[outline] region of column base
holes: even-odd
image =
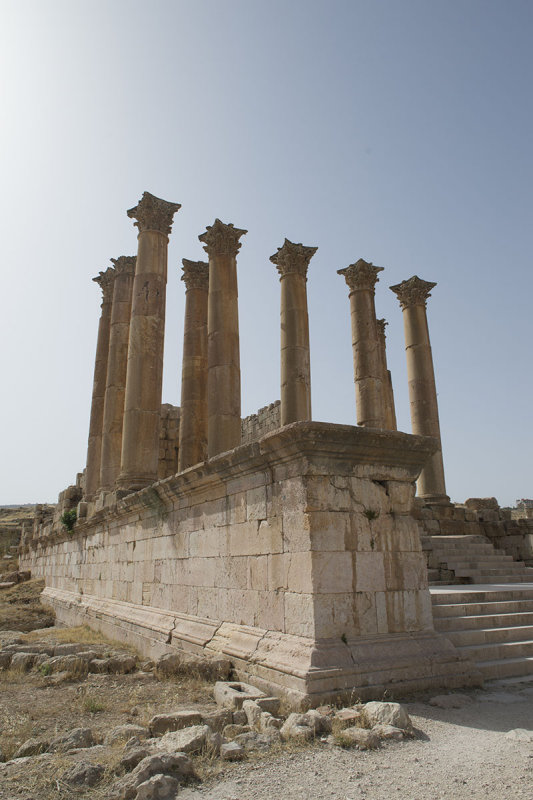
[[[150,486],[158,480],[157,476],[148,475],[129,475],[120,475],[116,483],[117,490],[129,492],[135,492]]]
[[[417,498],[422,501],[426,505],[436,505],[440,506],[447,505],[451,505],[450,497],[446,495],[436,494],[429,494],[427,495],[417,495]]]

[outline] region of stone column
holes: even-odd
[[[138,490],[154,482],[158,473],[160,406],[161,407],[168,241],[174,214],[181,206],[158,198],[145,191],[139,204],[127,212],[129,217],[137,220],[134,224],[139,228],[138,249],[134,281],[129,339],[122,442],[121,467],[118,486],[123,489]]]
[[[103,297],[98,332],[95,362],[87,457],[85,496],[89,499],[93,498],[99,488],[101,457],[103,418],[110,332],[110,327],[115,270],[111,267],[93,279],[102,289]]]
[[[349,296],[350,301],[352,332],[352,341],[356,398],[357,424],[365,427],[386,429],[385,414],[385,397],[382,362],[375,308],[375,285],[378,280],[377,274],[384,269],[360,259],[337,273],[343,275],[350,290]]]
[[[307,273],[310,260],[318,248],[294,244],[285,238],[284,245],[269,259],[276,266],[280,275],[281,291],[281,426],[294,422],[311,420],[311,389],[310,366],[309,327],[306,287]]]
[[[120,471],[121,459],[122,435],[130,321],[133,285],[135,270],[136,256],[122,256],[117,259],[111,259],[115,266],[115,277],[111,318],[109,348],[103,422],[101,467],[100,468],[100,490],[105,491],[113,491]]]
[[[178,472],[207,459],[207,333],[209,264],[201,261],[196,262],[182,259],[183,273],[182,278],[186,286],[186,294],[182,370],[180,426],[179,435]]]
[[[378,319],[377,323],[383,371],[383,380],[385,403],[385,422],[388,430],[397,430],[397,424],[396,420],[394,396],[391,374],[390,370],[388,370],[386,350],[386,338],[385,327],[388,324],[385,319]]]
[[[224,224],[217,218],[212,226],[207,226],[206,232],[199,236],[209,257],[208,332],[208,458],[234,448],[241,443],[241,415],[240,364],[236,256],[241,246],[239,238],[248,231],[235,228],[232,224]]]
[[[426,315],[426,301],[436,283],[424,281],[415,275],[409,279],[389,288],[397,295],[403,311],[412,432],[419,435],[431,436],[439,440],[439,449],[426,463],[421,473],[417,484],[418,496],[429,502],[450,502],[446,494],[434,369]]]

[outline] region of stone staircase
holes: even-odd
[[[521,562],[514,561],[512,557],[501,550],[497,550],[488,539],[481,535],[463,535],[441,536],[421,536],[422,546],[428,561],[428,578],[430,585],[526,583],[533,582],[533,568],[527,567]]]
[[[467,588],[453,587],[431,589],[435,629],[443,634],[457,647],[460,652],[476,664],[485,680],[501,679],[521,676],[533,680],[533,581],[529,588],[504,586]]]
[[[495,549],[488,539],[480,535],[457,536],[422,536],[422,544],[427,556],[435,629],[444,634],[460,652],[476,664],[485,680],[524,678],[533,679],[533,570],[500,550]]]

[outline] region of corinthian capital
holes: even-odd
[[[198,239],[205,244],[204,249],[209,256],[224,255],[236,256],[241,246],[239,239],[242,235],[246,234],[247,230],[235,228],[233,224],[224,224],[217,218],[212,226],[207,226],[206,231],[202,234],[198,236]]]
[[[139,232],[150,230],[157,231],[168,236],[171,231],[174,214],[181,208],[180,204],[168,202],[156,197],[145,190],[137,206],[127,211],[128,217],[135,219],[134,225],[138,227]]]
[[[183,273],[180,280],[185,281],[186,289],[197,289],[208,290],[209,282],[209,266],[207,262],[199,261],[193,261],[186,259],[182,259]]]
[[[121,256],[115,259],[113,258],[110,259],[114,266],[117,275],[125,274],[130,275],[135,275],[136,260],[136,256]]]
[[[344,276],[347,284],[351,291],[366,290],[373,291],[378,280],[378,273],[385,268],[374,266],[371,262],[367,262],[360,258],[358,261],[350,265],[346,268],[338,270],[337,273]]]
[[[102,290],[102,299],[103,303],[112,301],[114,282],[116,273],[114,267],[109,267],[104,271],[100,271],[98,276],[94,277],[93,281],[97,283]]]
[[[434,282],[428,282],[421,279],[416,275],[404,281],[397,285],[389,287],[398,297],[402,310],[417,305],[425,306],[431,291],[437,284]]]
[[[277,250],[275,254],[270,257],[270,261],[276,266],[281,278],[290,273],[296,273],[307,279],[307,272],[310,260],[319,247],[310,247],[304,246],[300,243],[296,244],[291,242],[285,238],[283,246]]]

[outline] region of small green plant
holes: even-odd
[[[107,708],[104,704],[92,697],[85,697],[83,704],[84,711],[94,714],[104,711]]]
[[[52,665],[46,662],[38,666],[39,671],[43,677],[49,676],[52,672]]]
[[[380,512],[376,510],[372,509],[365,509],[364,513],[363,511],[365,517],[370,521],[372,521],[378,518],[380,514]]]
[[[345,644],[347,644],[347,638],[345,633],[342,633],[340,639],[341,637],[341,641]]]
[[[77,518],[77,513],[76,509],[72,509],[63,513],[60,518],[60,522],[63,526],[68,532],[72,532],[75,523]]]

